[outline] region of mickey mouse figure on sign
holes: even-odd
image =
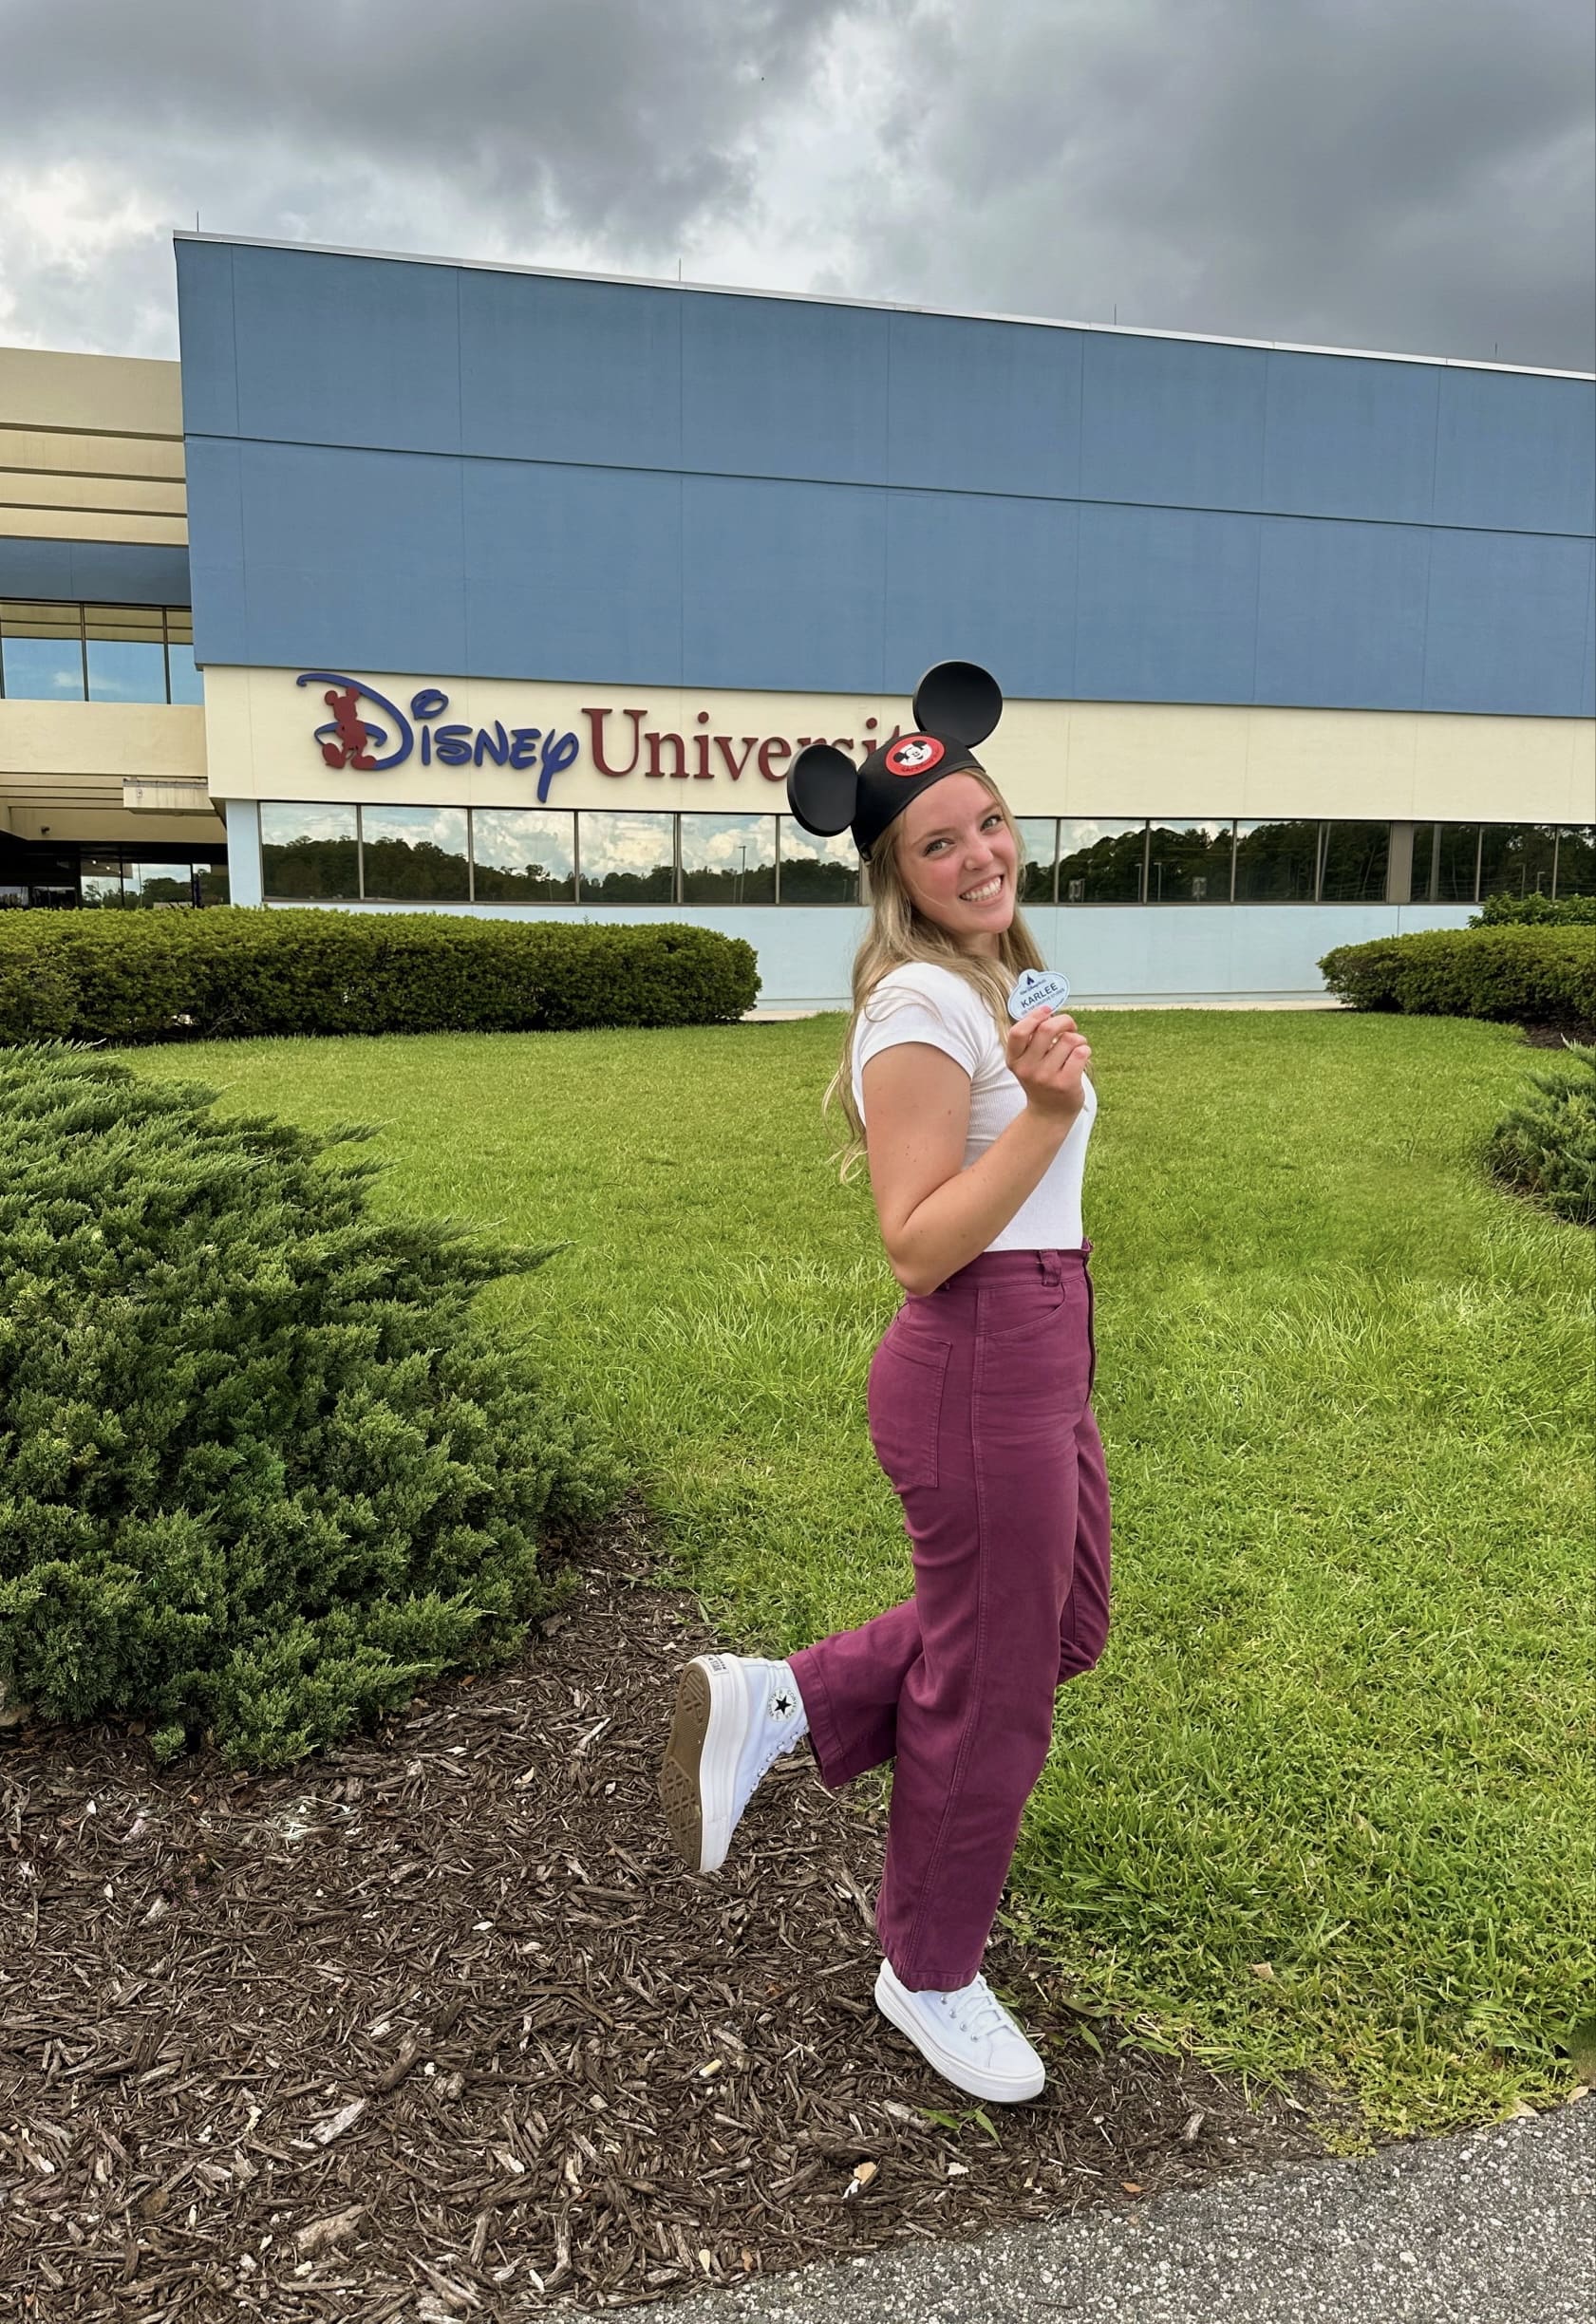
[[[917,730],[873,750],[859,766],[833,742],[812,742],[798,754],[787,777],[788,802],[798,822],[814,835],[830,837],[850,830],[863,864],[889,826],[919,794],[948,775],[965,771],[986,772],[973,748],[992,734],[1004,710],[1001,689],[989,672],[967,661],[948,661],[935,665],[920,680],[911,703]],[[1063,1007],[1071,987],[1061,972],[1024,970],[1007,1004],[1015,1021],[1045,1002],[1056,1012]]]

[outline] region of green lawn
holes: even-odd
[[[1061,1697],[1054,1753],[1026,1817],[1011,1914],[1075,1985],[1154,2044],[1260,2075],[1305,2068],[1355,2092],[1382,2129],[1437,2128],[1568,2090],[1576,2074],[1553,2046],[1592,2000],[1592,1238],[1498,1193],[1475,1170],[1474,1152],[1536,1059],[1510,1027],[1382,1015],[1154,1011],[1087,1015],[1100,1102],[1085,1189],[1098,1293],[1098,1401],[1116,1504],[1116,1628],[1101,1669]],[[828,1162],[841,1121],[818,1115],[843,1021],[673,1031],[267,1042],[134,1052],[139,1072],[205,1078],[232,1108],[382,1124],[383,1204],[458,1215],[568,1249],[530,1280],[487,1294],[505,1334],[533,1336],[577,1402],[603,1415],[642,1471],[667,1549],[734,1645],[785,1650],[891,1603],[909,1584],[898,1508],[870,1452],[862,1401],[868,1356],[897,1303],[864,1184],[842,1189]]]

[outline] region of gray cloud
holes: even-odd
[[[1596,34],[1587,0],[459,0],[443,14],[405,0],[282,1],[250,12],[196,0],[0,0],[0,337],[160,353],[175,348],[170,231],[200,211],[206,230],[655,273],[886,298],[1159,327],[1595,367],[1592,124]]]

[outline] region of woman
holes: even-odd
[[[860,769],[829,743],[804,750],[788,778],[793,813],[812,832],[850,830],[872,873],[871,922],[854,966],[854,1013],[836,1081],[852,1133],[843,1175],[865,1150],[887,1258],[907,1297],[873,1357],[867,1396],[872,1442],[901,1504],[913,1559],[914,1595],[900,1606],[779,1661],[713,1655],[686,1666],[660,1783],[672,1838],[694,1870],[717,1869],[750,1794],[774,1760],[807,1734],[824,1782],[834,1789],[891,1758],[895,1764],[877,1928],[884,1951],[876,2004],[946,2080],[987,2102],[1034,2098],[1045,2080],[1042,2059],[979,1973],[1024,1808],[1049,1750],[1056,1688],[1096,1664],[1107,1633],[1110,1511],[1102,1446],[1089,1402],[1096,1359],[1080,1190],[1097,1098],[1085,1072],[1091,1050],[1071,1017],[1038,1005],[1011,1023],[1007,1005],[1021,973],[1043,965],[1015,905],[1023,848],[1009,810],[972,753],[1002,713],[996,682],[967,663],[931,670],[914,696],[918,732],[873,752]]]

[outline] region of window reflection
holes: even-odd
[[[856,904],[861,900],[858,857],[848,831],[826,838],[812,834],[790,815],[778,818],[780,901],[784,904]]]
[[[1060,826],[1059,900],[1061,904],[1141,901],[1146,834],[1145,819],[1109,819],[1061,818]]]
[[[122,868],[120,858],[84,856],[80,864],[81,905],[88,909],[121,909],[123,903]]]
[[[577,816],[580,900],[604,903],[669,902],[674,900],[674,816],[668,813],[615,813],[596,811]]]
[[[84,611],[88,700],[99,702],[149,703],[166,702],[167,690],[163,615],[160,608],[86,606]]]
[[[1419,823],[1415,826],[1411,900],[1415,902],[1443,903],[1474,902],[1476,895],[1476,874],[1481,834],[1479,825]]]
[[[364,807],[361,812],[363,893],[366,898],[416,902],[458,902],[469,899],[470,884],[465,809],[460,808],[397,807],[382,808]]]
[[[1321,843],[1321,826],[1316,818],[1276,820],[1243,820],[1237,826],[1235,902],[1312,902],[1315,896]]]
[[[1176,827],[1155,824],[1151,827],[1148,872],[1148,901],[1155,903],[1229,903],[1231,888],[1232,825],[1229,819],[1195,821]]]
[[[175,703],[203,705],[203,676],[194,661],[191,614],[187,609],[166,609],[166,652],[170,701]]]
[[[1390,845],[1390,824],[1383,822],[1338,822],[1325,825],[1320,901],[1382,903],[1386,895]]]
[[[1506,892],[1516,897],[1539,893],[1551,896],[1556,827],[1549,825],[1484,826],[1481,856],[1479,895],[1483,897]]]
[[[126,905],[143,909],[191,909],[196,900],[192,863],[186,860],[127,861],[123,867],[123,894]]]
[[[480,901],[570,902],[575,897],[573,819],[570,813],[476,809],[472,815],[475,893]]]
[[[1018,886],[1018,900],[1021,905],[1050,905],[1054,900],[1054,884],[1057,823],[1054,817],[1016,817],[1023,847],[1023,860]]]
[[[0,678],[7,698],[59,702],[84,700],[84,656],[81,606],[10,601],[0,603]]]
[[[1596,826],[1564,827],[1559,832],[1556,863],[1556,893],[1558,897],[1596,895]]]
[[[275,900],[353,900],[359,897],[357,815],[354,806],[264,802],[260,809],[264,894]]]
[[[683,903],[733,906],[774,903],[776,890],[776,817],[769,815],[683,813],[680,827]]]

